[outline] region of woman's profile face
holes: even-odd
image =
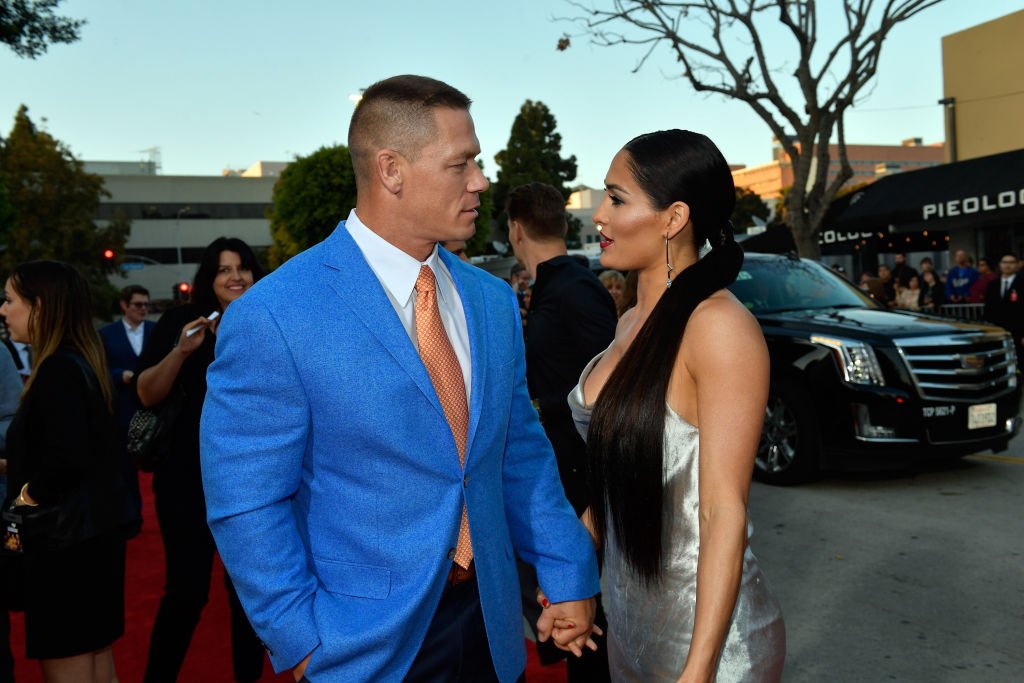
[[[593,216],[593,221],[600,226],[601,242],[601,264],[606,268],[622,271],[646,269],[660,263],[663,268],[665,257],[663,215],[652,207],[649,197],[638,184],[628,166],[629,154],[626,150],[620,150],[613,159],[605,179],[605,194]]]
[[[238,253],[226,250],[220,252],[218,269],[213,284],[214,293],[223,310],[232,302],[242,296],[253,283],[254,279],[252,271],[242,265],[242,260]]]
[[[29,320],[32,310],[32,304],[21,297],[15,290],[10,278],[7,279],[4,290],[4,302],[0,309],[0,315],[5,317],[11,340],[17,342],[31,344],[29,325]]]

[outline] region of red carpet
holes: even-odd
[[[142,680],[147,656],[149,636],[162,592],[164,556],[151,495],[150,475],[142,474],[144,528],[138,536],[129,542],[127,558],[126,613],[126,634],[113,646],[118,675],[121,683],[135,683]],[[223,568],[217,560],[212,578],[210,600],[204,611],[179,678],[181,682],[232,683],[230,654],[229,613],[223,580]],[[16,680],[20,683],[42,683],[38,662],[24,659],[24,631],[22,614],[11,614],[12,630],[11,645],[16,661]],[[533,643],[527,641],[527,680],[531,683],[563,683],[566,679],[564,664],[544,668],[538,665]],[[289,673],[274,677],[268,659],[261,682],[289,682],[293,680]]]

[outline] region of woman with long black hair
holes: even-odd
[[[155,506],[166,557],[165,590],[152,631],[144,681],[148,683],[175,682],[208,597],[215,547],[207,522],[199,455],[199,424],[206,393],[206,370],[213,360],[217,320],[211,320],[213,313],[222,314],[262,276],[263,270],[250,247],[240,239],[220,237],[205,249],[193,282],[190,302],[163,314],[143,349],[136,376],[138,397],[143,406],[158,406],[168,399],[182,401],[183,406],[177,418],[168,457],[157,465],[153,477]],[[230,580],[226,580],[231,611],[231,632],[234,680],[241,682],[256,680],[261,676],[265,654],[262,646],[246,618]]]
[[[110,683],[117,680],[111,646],[123,633],[126,530],[135,519],[126,510],[126,492],[116,452],[116,427],[104,351],[93,323],[88,283],[74,267],[58,261],[33,261],[16,266],[7,281],[1,315],[5,316],[13,340],[32,345],[35,360],[17,411],[7,433],[7,502],[4,507],[22,523],[4,523],[6,549],[23,551],[23,555],[3,558],[14,563],[25,615],[26,656],[41,661],[43,676],[48,683],[71,681]]]
[[[586,435],[591,466],[591,508],[584,517],[604,552],[609,657],[613,680],[664,681],[777,681],[781,677],[785,646],[783,618],[750,550],[747,499],[769,387],[769,362],[765,342],[756,320],[726,289],[741,269],[743,256],[728,222],[736,200],[730,171],[719,150],[706,136],[675,129],[643,135],[632,140],[614,157],[606,178],[606,195],[593,217],[602,236],[602,266],[638,273],[636,305],[621,317],[613,344],[589,364],[569,399],[578,427]],[[699,255],[706,242],[712,247],[702,259]]]

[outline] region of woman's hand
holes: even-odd
[[[179,352],[184,355],[189,355],[201,346],[204,340],[208,330],[215,323],[204,316],[200,317],[186,324],[181,330],[176,347]],[[195,330],[190,336],[188,332]]]

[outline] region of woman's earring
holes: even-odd
[[[674,269],[670,259],[669,248],[669,238],[666,233],[665,240],[666,259],[667,273],[666,288],[670,288],[672,285],[671,273],[672,273]]]

